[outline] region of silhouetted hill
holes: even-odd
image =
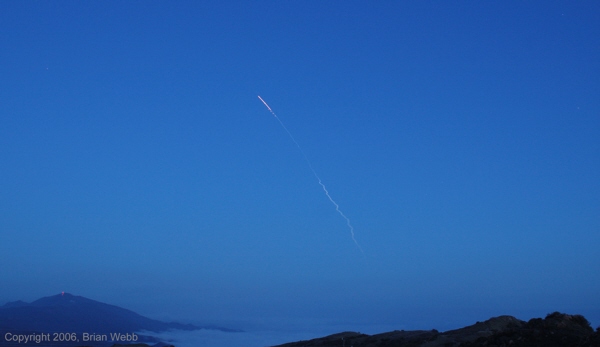
[[[0,329],[18,331],[61,332],[84,332],[101,334],[106,333],[129,333],[144,330],[158,332],[171,329],[194,330],[202,328],[189,324],[167,323],[144,317],[132,311],[112,305],[103,303],[80,296],[65,293],[39,299],[28,304],[22,301],[10,302],[0,307]]]
[[[600,328],[594,331],[587,320],[582,315],[569,315],[556,312],[548,315],[545,319],[535,318],[527,322],[519,320],[511,316],[503,316],[492,318],[484,322],[478,322],[473,325],[440,333],[436,330],[396,331],[373,335],[369,335],[352,332],[345,332],[311,340],[288,343],[273,347],[319,347],[323,346],[370,347],[488,347],[496,346],[515,347],[600,347]]]

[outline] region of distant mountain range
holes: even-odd
[[[500,316],[459,329],[442,332],[435,330],[395,331],[373,335],[368,335],[355,332],[345,332],[311,340],[288,343],[273,347],[316,347],[333,346],[356,347],[487,347],[495,346],[512,347],[600,347],[600,327],[594,331],[587,320],[582,315],[570,315],[556,312],[548,315],[545,319],[535,318],[525,322],[510,316]]]
[[[67,293],[62,293],[57,295],[42,298],[30,303],[20,301],[10,302],[0,307],[0,346],[23,345],[24,341],[18,342],[15,336],[20,335],[25,336],[32,333],[50,333],[50,342],[45,345],[111,345],[115,341],[112,334],[126,334],[119,342],[140,341],[158,342],[147,336],[139,336],[134,340],[127,340],[127,336],[142,331],[159,332],[173,329],[182,330],[190,330],[209,329],[233,332],[237,330],[210,326],[201,327],[189,324],[168,323],[148,318],[123,308]],[[71,341],[70,337],[58,337],[63,341],[54,341],[54,333],[74,333],[78,340]],[[28,341],[27,345],[41,345],[33,341]],[[106,341],[102,341],[103,336],[107,337]]]

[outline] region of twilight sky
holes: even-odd
[[[0,304],[18,299],[29,301],[64,291],[128,308],[154,318],[196,322],[221,322],[245,329],[259,326],[312,324],[372,333],[385,329],[451,329],[505,313],[524,320],[556,311],[584,314],[596,326],[600,324],[600,59],[600,6],[597,1],[459,2],[433,1],[59,1],[2,1],[0,13]],[[350,219],[364,256],[354,243],[344,219],[336,212],[295,143],[256,96],[263,97],[297,141],[340,209]]]

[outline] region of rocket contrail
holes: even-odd
[[[258,97],[262,102],[275,117],[277,118],[277,117],[267,103],[259,96]]]
[[[348,217],[340,210],[339,206],[333,199],[326,188],[321,179],[313,168],[312,164],[298,143],[290,132],[284,124],[266,102],[259,96],[258,97],[261,101],[267,108],[273,116],[277,119],[279,123],[287,133],[303,156],[311,171],[318,181],[318,183],[322,188],[326,196],[329,200],[335,207],[336,211],[346,220],[347,225],[350,230],[351,237],[355,244],[359,249],[364,256],[364,251],[355,238],[354,229]]]

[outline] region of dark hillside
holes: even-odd
[[[548,315],[545,319],[535,318],[527,322],[519,320],[511,316],[500,316],[462,328],[440,333],[436,330],[424,331],[395,331],[373,335],[369,335],[352,332],[345,332],[311,340],[283,344],[275,347],[332,347],[336,346],[349,347],[467,347],[577,347],[600,347],[600,328],[594,331],[587,320],[582,315],[570,315],[556,312]]]

